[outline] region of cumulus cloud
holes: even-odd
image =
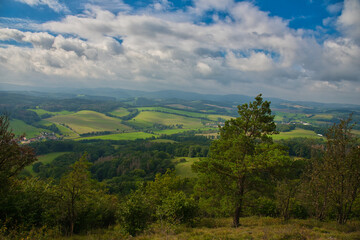
[[[343,11],[338,19],[338,26],[340,30],[344,32],[347,36],[353,39],[360,45],[360,0],[345,0],[344,3]]]
[[[27,4],[33,7],[36,6],[41,5],[45,5],[47,6],[56,12],[69,12],[69,10],[66,6],[66,5],[60,3],[56,0],[17,0],[15,1],[21,2],[25,4]]]
[[[357,8],[359,1],[345,1],[341,16],[336,21],[344,35],[319,42],[305,34],[304,31],[291,29],[286,20],[272,16],[262,11],[251,2],[217,1],[195,1],[193,7],[173,13],[171,18],[158,12],[166,13],[171,6],[168,0],[154,1],[151,11],[146,10],[137,15],[121,1],[117,1],[121,10],[115,13],[96,6],[97,0],[93,0],[81,15],[69,15],[58,21],[51,21],[38,25],[37,32],[28,32],[6,28],[0,29],[0,41],[12,40],[22,43],[30,43],[33,47],[24,47],[14,44],[0,49],[0,67],[10,72],[16,70],[17,78],[34,74],[39,78],[42,74],[46,80],[56,82],[60,77],[65,81],[91,84],[95,86],[105,86],[150,89],[176,89],[212,92],[257,94],[259,92],[290,96],[301,93],[303,97],[310,96],[323,96],[327,92],[340,91],[351,94],[359,93],[360,71],[360,52],[356,32],[350,33],[349,29],[356,29],[358,23],[356,14],[351,10]],[[199,17],[207,11],[222,11],[227,13],[229,19],[220,19],[210,24],[198,23]]]

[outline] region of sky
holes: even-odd
[[[78,0],[0,0],[0,82],[26,86],[92,88],[107,87],[150,91],[165,90],[177,90],[213,94],[242,94],[253,96],[262,93],[264,97],[275,97],[291,100],[360,104],[360,0],[251,0],[245,1],[227,0]]]

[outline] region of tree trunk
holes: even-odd
[[[245,176],[244,176],[240,178],[238,182],[238,201],[235,210],[233,218],[233,227],[235,227],[236,228],[240,226],[239,219],[240,218],[242,214],[243,202],[244,188]]]
[[[240,207],[236,207],[233,219],[233,227],[236,228],[240,226],[239,219],[240,218],[242,209],[241,208],[243,207],[238,206]]]

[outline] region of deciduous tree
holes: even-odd
[[[10,178],[14,176],[20,172],[24,167],[32,163],[37,159],[33,150],[33,149],[25,145],[21,145],[20,142],[24,135],[22,136],[16,137],[14,133],[10,130],[9,125],[10,124],[9,119],[7,115],[1,115],[0,118],[0,193],[9,186],[8,182]]]
[[[327,140],[324,154],[322,159],[319,159],[314,163],[310,180],[310,186],[314,187],[310,190],[314,196],[314,209],[318,209],[318,218],[324,218],[324,214],[330,209],[335,210],[338,223],[345,224],[350,215],[353,204],[360,192],[360,146],[358,138],[353,134],[351,132],[353,125],[350,124],[351,120],[350,116],[347,120],[341,120],[339,124],[335,124],[331,127],[329,129],[326,135]]]

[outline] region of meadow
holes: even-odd
[[[199,128],[203,127],[202,121],[199,119],[176,115],[167,113],[159,112],[147,111],[143,111],[138,114],[134,119],[129,121],[135,122],[143,126],[151,126],[155,123],[159,123],[160,124],[169,126],[174,125],[182,125],[182,128],[190,129]]]
[[[200,160],[200,158],[181,157],[176,157],[178,158],[173,159],[173,161],[175,164],[175,169],[176,175],[180,176],[182,178],[189,178],[196,177],[196,173],[192,171],[191,166],[192,166],[194,162],[196,162]]]
[[[130,112],[125,108],[121,107],[111,112],[108,113],[110,114],[117,117],[122,117],[127,116]]]
[[[27,138],[33,138],[39,135],[40,135],[41,132],[50,132],[50,131],[45,129],[37,128],[33,126],[29,125],[22,121],[20,120],[14,119],[10,121],[10,127],[13,131],[13,133],[17,136],[19,136],[25,133]]]
[[[58,115],[47,119],[48,121],[59,124],[65,125],[76,133],[81,134],[93,132],[112,131],[129,131],[133,129],[121,123],[119,119],[113,118],[97,112],[93,111],[84,110],[72,114],[64,115]]]
[[[207,114],[200,113],[196,112],[192,112],[188,111],[174,109],[162,107],[143,107],[139,108],[136,108],[140,111],[155,111],[167,113],[171,113],[183,115],[196,118],[207,118]]]
[[[191,227],[183,225],[154,223],[145,232],[134,237],[123,233],[121,226],[118,225],[106,230],[95,230],[84,235],[78,235],[71,237],[65,237],[53,238],[60,240],[83,240],[87,239],[92,240],[119,239],[150,240],[162,240],[160,239],[173,240],[187,239],[192,240],[240,240],[249,239],[282,240],[316,240],[320,239],[347,240],[358,240],[360,235],[360,222],[356,221],[350,222],[344,225],[339,225],[335,222],[322,222],[312,219],[301,220],[299,219],[292,219],[288,221],[284,221],[280,218],[262,217],[253,216],[240,218],[241,226],[237,228],[231,227],[232,218],[202,218],[195,223],[195,227]]]
[[[90,140],[94,139],[107,140],[128,140],[145,139],[155,137],[157,137],[157,135],[143,132],[131,132],[127,133],[111,134],[105,135],[97,136],[83,137],[75,139],[77,140]]]
[[[41,117],[46,114],[52,115],[56,116],[54,115],[66,115],[74,113],[74,112],[63,110],[64,111],[52,112],[42,109],[39,108],[35,109],[27,109],[30,110],[36,113]]]
[[[26,169],[33,177],[35,174],[32,168],[33,164],[40,162],[44,164],[47,164],[51,162],[56,158],[64,154],[68,153],[70,152],[54,152],[46,154],[37,156],[37,158],[38,160],[32,164],[25,167],[25,171]]]
[[[280,132],[279,134],[273,135],[272,136],[273,139],[276,140],[294,138],[298,137],[307,138],[322,138],[321,136],[317,135],[314,131],[302,129],[300,128],[295,128],[294,130],[287,132]]]

